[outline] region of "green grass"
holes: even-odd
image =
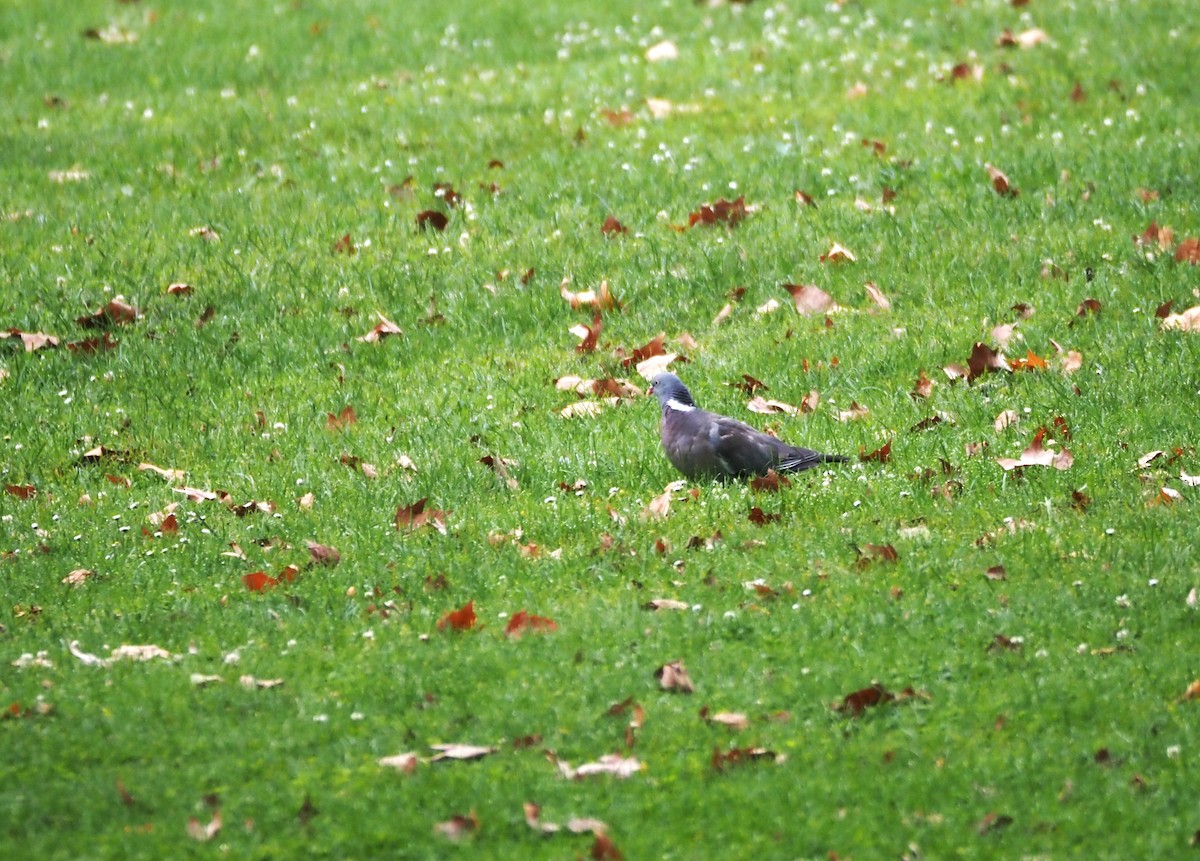
[[[1194,78],[1200,14],[1177,2],[865,4],[520,3],[197,3],[5,2],[0,23],[0,325],[77,341],[95,334],[75,322],[121,293],[143,314],[97,356],[0,342],[3,484],[36,487],[33,499],[0,494],[0,705],[25,715],[0,720],[0,836],[11,858],[582,857],[591,836],[538,836],[523,823],[522,803],[535,800],[547,821],[597,816],[626,858],[1183,858],[1196,829],[1198,706],[1179,698],[1200,672],[1185,595],[1199,584],[1197,494],[1177,474],[1196,474],[1200,339],[1159,329],[1155,307],[1195,305],[1196,269],[1133,245],[1151,221],[1198,236]],[[662,332],[696,339],[679,371],[701,404],[822,450],[856,454],[892,441],[892,458],[799,477],[778,497],[707,484],[660,522],[639,515],[675,476],[657,444],[657,404],[640,398],[591,418],[564,420],[560,375],[636,377],[617,357]],[[1080,350],[1082,369],[996,374],[952,385],[943,374],[1022,301],[1035,307],[1007,354]],[[645,767],[630,779],[563,780],[544,751],[576,764],[626,749],[626,717],[604,713],[629,696],[646,709],[632,753]],[[1060,416],[1070,428],[1074,467],[1006,475],[998,465]],[[565,276],[578,291],[607,280],[624,308],[606,314],[597,352],[578,356],[569,327],[592,318],[558,295]],[[422,764],[409,776],[379,768],[377,758],[452,741],[498,746],[481,762]],[[137,463],[187,470],[187,485],[275,503],[276,513],[239,517],[218,502],[191,503]],[[810,417],[754,416],[730,383],[747,372],[791,404],[817,388],[822,402]],[[760,209],[735,228],[676,230],[701,203],[741,195]],[[850,718],[830,705],[873,682],[928,695]],[[86,667],[67,650],[73,640],[85,653],[154,642],[178,659]],[[782,283],[816,283],[845,308],[829,318],[797,316]],[[395,509],[423,497],[449,514],[447,532],[395,530]],[[518,609],[554,618],[558,631],[509,641],[503,626]],[[763,745],[787,759],[714,770],[712,753]],[[683,659],[697,688],[691,696],[658,690],[656,668]],[[242,575],[301,566],[294,583],[252,594]],[[434,832],[434,824],[474,810],[481,827],[458,844]],[[999,32],[1039,26],[1051,40],[1027,50],[995,46]],[[736,733],[701,721],[700,708],[745,712],[751,728]],[[225,824],[212,843],[189,838],[187,819],[211,820],[211,795]],[[442,632],[437,620],[473,599],[478,629]],[[402,326],[405,337],[361,343],[379,311]],[[418,232],[415,214],[433,207],[451,215],[444,234]],[[147,516],[175,502],[179,533],[156,536]],[[983,164],[1000,167],[1022,193],[1010,200],[994,193]],[[513,459],[514,490],[478,461],[485,453]],[[311,567],[305,540],[337,547],[337,567]],[[111,23],[139,35],[130,45],[83,37]],[[432,183],[451,182],[472,208],[446,210]],[[898,561],[858,564],[865,544],[894,545]],[[668,38],[680,58],[647,64],[645,48]],[[494,537],[517,530],[542,551],[537,559]],[[819,264],[833,241],[855,252],[856,264]],[[647,97],[695,108],[653,120]],[[651,614],[642,604],[669,596],[694,609]],[[54,667],[17,669],[10,662],[44,649]],[[927,401],[909,397],[921,369],[938,383]],[[339,433],[325,420],[349,404],[359,422]],[[872,313],[867,280],[893,300],[892,312]],[[239,675],[284,679],[278,689],[244,690]],[[80,455],[99,443],[126,455],[86,464]],[[728,321],[712,322],[736,286],[746,290]],[[983,79],[947,80],[958,62],[981,66]],[[611,213],[632,233],[605,239],[599,227]],[[763,528],[746,520],[753,505],[781,517]],[[988,649],[997,634],[1024,639],[1019,651]],[[836,421],[854,400],[871,410],[865,420]],[[374,480],[342,463],[343,453],[377,467]],[[1184,498],[1172,506],[1149,504],[1165,484]],[[61,583],[77,567],[95,572],[79,589]],[[1023,414],[1017,427],[993,429],[1003,409]],[[87,170],[85,181],[54,183],[50,173]],[[760,577],[780,595],[763,597],[743,585]],[[198,688],[191,674],[221,674],[224,683]],[[1102,303],[1099,315],[1075,316],[1085,297]],[[624,108],[633,122],[614,127],[603,113]],[[1138,468],[1148,450],[1182,451]],[[1012,823],[979,834],[989,812]],[[412,175],[411,199],[387,190]],[[1070,280],[1040,276],[1048,259]],[[349,233],[358,254],[331,251]],[[720,530],[714,549],[687,549]]]

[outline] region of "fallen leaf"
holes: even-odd
[[[204,687],[223,682],[223,678],[219,675],[195,673],[191,673],[189,679],[190,683],[194,686],[200,687]]]
[[[891,302],[873,282],[866,282],[865,289],[870,299],[883,311],[889,311],[893,308]]]
[[[1200,304],[1179,313],[1171,313],[1162,318],[1161,325],[1163,329],[1175,329],[1188,332],[1200,332]]]
[[[573,292],[568,289],[571,282],[569,277],[563,279],[560,285],[560,294],[564,300],[568,302],[571,308],[577,310],[581,308],[588,307],[601,311],[612,310],[620,307],[620,303],[611,292],[606,279],[602,280],[598,289]]]
[[[1007,175],[991,164],[984,164],[985,168],[992,182],[994,191],[1000,196],[1014,198],[1020,195],[1020,191],[1011,185]]]
[[[83,586],[88,579],[94,576],[94,572],[88,569],[78,568],[69,572],[67,576],[62,579],[61,583],[77,588]]]
[[[146,644],[142,645],[122,645],[112,650],[111,659],[115,661],[125,659],[144,662],[156,659],[170,660],[174,657],[171,653],[153,644]]]
[[[282,678],[269,679],[260,679],[250,675],[243,675],[238,678],[240,686],[247,689],[270,689],[281,686],[285,683]]]
[[[801,408],[778,400],[764,398],[756,395],[747,404],[747,409],[751,412],[769,415],[783,413],[791,415],[797,415],[801,413]]]
[[[1009,367],[1013,370],[1038,370],[1045,369],[1049,366],[1046,361],[1029,350],[1026,357],[1012,359],[1008,361]]]
[[[837,420],[843,423],[863,419],[869,415],[869,409],[860,405],[855,401],[853,401],[849,409],[838,412],[836,416]]]
[[[34,333],[24,332],[15,328],[11,328],[6,331],[0,331],[0,339],[5,339],[11,337],[18,337],[23,345],[25,352],[31,352],[48,347],[57,347],[60,342],[58,337],[41,333]]]
[[[848,249],[834,241],[828,251],[819,257],[819,261],[823,263],[833,263],[856,262],[856,256]]]
[[[383,757],[377,760],[377,765],[386,768],[391,768],[406,774],[411,774],[416,770],[419,760],[416,754],[412,752],[407,752]]]
[[[201,823],[196,817],[189,817],[186,829],[188,836],[197,841],[202,842],[209,842],[220,832],[222,825],[220,811],[215,809],[211,821],[206,824]]]
[[[525,610],[520,610],[511,617],[504,631],[506,636],[517,638],[526,633],[535,632],[552,632],[557,630],[557,625],[552,619],[545,617],[528,614]]]
[[[864,448],[860,448],[860,460],[864,462],[877,461],[884,464],[890,460],[891,448],[891,439],[881,447],[875,451],[870,453],[866,453]]]
[[[602,225],[601,230],[602,235],[606,236],[617,235],[624,235],[629,233],[629,229],[613,216],[608,215]]]
[[[1064,447],[1060,453],[1043,447],[1042,441],[1046,432],[1045,428],[1040,428],[1036,433],[1031,443],[1022,453],[1020,458],[996,458],[996,461],[1006,472],[1018,467],[1035,466],[1052,466],[1056,469],[1061,470],[1069,469],[1073,463],[1073,456],[1069,450]]]
[[[460,761],[480,759],[484,757],[497,752],[497,748],[494,747],[456,743],[452,744],[440,744],[430,745],[431,749],[438,752],[429,760],[433,762],[447,760]]]
[[[734,748],[728,751],[722,751],[718,748],[714,748],[710,763],[712,768],[719,772],[730,766],[744,765],[755,762],[782,762],[784,757],[771,750],[760,747],[749,747],[745,748]]]
[[[809,316],[841,310],[833,300],[832,296],[814,285],[783,284],[783,288],[791,294],[797,312],[805,316]]]
[[[137,469],[140,471],[147,471],[155,473],[168,482],[172,482],[183,481],[186,477],[187,473],[183,470],[159,467],[153,464],[143,462],[138,464]]]
[[[880,545],[867,543],[860,548],[856,548],[859,555],[856,565],[860,570],[865,568],[873,562],[885,562],[894,563],[898,561],[898,553],[892,544]]]
[[[976,825],[976,829],[979,835],[983,836],[1011,825],[1013,821],[1012,817],[992,812],[988,812]]]
[[[694,692],[694,686],[682,662],[677,661],[662,665],[655,673],[655,677],[658,679],[660,687],[664,690],[690,694]]]
[[[15,496],[22,500],[28,500],[33,498],[37,492],[34,485],[5,485],[5,489],[8,494]]]
[[[987,568],[985,572],[986,579],[996,581],[1004,581],[1007,579],[1005,566],[1001,565],[998,565]]]
[[[411,504],[398,506],[394,520],[397,530],[412,531],[427,525],[431,526],[443,534],[447,533],[446,520],[452,512],[448,510],[425,510],[427,498],[423,498]]]
[[[642,512],[641,515],[642,520],[650,520],[663,519],[667,517],[669,513],[673,493],[672,489],[670,486],[661,494],[653,498]]]
[[[593,844],[590,851],[590,855],[593,861],[623,861],[623,855],[610,838],[605,833],[596,833],[594,839]]]
[[[778,473],[773,469],[768,469],[767,475],[762,476],[758,476],[750,480],[750,486],[753,491],[758,492],[778,492],[781,486],[790,487],[791,483],[787,477]]]
[[[1019,422],[1020,418],[1019,414],[1013,410],[1004,410],[998,415],[994,421],[994,427],[997,432],[1001,432],[1006,428]]]
[[[468,815],[456,814],[446,821],[434,824],[434,832],[454,841],[459,841],[469,834],[478,830],[479,826],[479,821],[475,812],[471,811]]]
[[[336,566],[340,561],[340,554],[334,547],[307,540],[306,539],[305,543],[314,564],[330,567]]]
[[[1190,237],[1181,241],[1175,252],[1175,261],[1181,263],[1185,262],[1192,265],[1200,264],[1200,238]]]
[[[691,608],[687,602],[671,599],[653,599],[642,605],[644,609],[655,611],[668,610],[674,610],[685,611]]]
[[[749,728],[750,722],[746,715],[742,713],[720,712],[709,714],[707,708],[702,709],[700,715],[702,719],[709,723],[719,724],[734,730],[744,730]]]
[[[847,695],[838,703],[833,706],[835,710],[844,712],[853,718],[859,717],[870,707],[874,707],[884,703],[893,701],[897,698],[881,685],[877,683],[869,687],[859,690]]]
[[[770,523],[780,521],[781,515],[773,513],[771,514],[766,513],[759,507],[755,506],[750,509],[748,516],[749,522],[759,526],[764,526]]]
[[[357,423],[358,420],[354,408],[348,404],[338,414],[328,413],[325,428],[330,431],[341,431]]]
[[[388,336],[397,335],[401,336],[404,334],[402,329],[396,324],[377,311],[376,314],[380,322],[364,335],[358,337],[357,340],[361,342],[371,343],[379,341]]]
[[[971,355],[968,360],[968,383],[989,371],[1003,371],[1008,372],[1012,370],[1002,353],[997,353],[981,342],[977,342],[974,346]]]
[[[591,401],[578,401],[562,409],[559,413],[563,418],[590,417],[594,417],[601,414],[605,408],[605,402]]]
[[[439,630],[450,629],[456,631],[468,630],[474,628],[477,620],[472,600],[459,609],[447,612],[439,619],[437,626]]]
[[[190,296],[193,292],[193,288],[190,284],[179,282],[168,284],[165,292],[169,295],[173,295],[183,297]]]
[[[110,662],[95,655],[84,652],[80,649],[78,641],[72,641],[68,642],[68,648],[71,654],[79,660],[86,666],[96,666],[107,667]]]
[[[568,779],[578,779],[589,776],[603,774],[609,774],[621,779],[627,778],[639,772],[642,768],[642,763],[635,758],[622,756],[618,754],[607,754],[602,756],[596,761],[582,764],[576,768],[571,767],[569,763],[556,757],[553,753],[549,752],[548,757],[556,766],[561,774]]]
[[[416,217],[416,224],[419,230],[425,230],[431,227],[440,232],[445,230],[449,223],[449,218],[444,214],[436,210],[425,210],[418,213]]]
[[[702,204],[699,209],[689,215],[688,228],[693,227],[698,224],[706,226],[713,226],[717,224],[725,224],[731,227],[735,226],[758,208],[745,205],[744,196],[739,196],[735,201],[720,199],[711,204]]]
[[[603,327],[602,319],[600,314],[595,314],[591,328],[585,324],[577,324],[568,331],[582,339],[575,349],[576,353],[590,353],[596,349],[599,335]]]

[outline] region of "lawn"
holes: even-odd
[[[0,841],[12,859],[155,858],[1179,858],[1200,840],[1200,662],[1197,658],[1200,365],[1200,247],[1195,63],[1200,54],[1200,7],[1163,1],[791,3],[604,2],[118,2],[49,0],[0,4],[0,235],[0,593]],[[645,377],[669,365],[702,406],[852,461],[792,476],[785,487],[674,481]]]

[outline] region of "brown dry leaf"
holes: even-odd
[[[747,409],[752,412],[769,415],[783,413],[790,415],[797,415],[801,413],[801,408],[777,400],[764,398],[760,396],[754,396],[747,404]]]
[[[684,611],[690,608],[689,604],[682,601],[671,599],[652,599],[642,605],[644,609],[655,611],[668,610],[679,610]]]
[[[997,353],[981,342],[977,342],[974,346],[971,355],[968,360],[968,372],[967,377],[969,383],[988,371],[1000,371],[1011,372],[1011,367],[1001,352]],[[950,376],[950,368],[945,370]]]
[[[0,339],[5,339],[9,337],[19,337],[26,353],[31,352],[47,347],[57,347],[60,342],[58,337],[41,333],[34,333],[24,332],[16,328],[11,328],[6,331],[0,331]]]
[[[665,690],[689,694],[694,692],[694,686],[681,660],[662,665],[654,674],[658,680],[661,688]]]
[[[416,224],[419,230],[423,231],[430,227],[440,232],[445,230],[449,223],[449,217],[442,212],[435,210],[423,210],[416,215]]]
[[[1192,265],[1200,264],[1200,238],[1190,237],[1181,241],[1175,252],[1175,261],[1179,263],[1185,262]]]
[[[85,328],[106,327],[112,325],[124,325],[136,322],[138,315],[137,309],[126,301],[123,296],[118,295],[108,303],[89,315],[85,315],[76,319],[77,324]]]
[[[189,837],[200,842],[209,842],[220,832],[222,825],[220,811],[215,809],[211,821],[206,824],[201,823],[196,817],[190,817],[187,823],[186,830]]]
[[[769,469],[766,475],[753,478],[750,482],[751,489],[756,492],[778,492],[781,486],[786,487],[791,487],[791,482],[786,475],[782,475],[778,473],[773,469]]]
[[[446,760],[453,760],[458,761],[479,759],[497,752],[497,748],[486,746],[481,746],[466,744],[439,744],[429,746],[437,752],[429,761],[436,762]]]
[[[665,333],[660,333],[648,342],[640,347],[634,348],[630,355],[621,360],[621,364],[626,367],[638,364],[650,358],[665,355],[666,351],[664,345]]]
[[[1200,680],[1196,680],[1191,683],[1180,697],[1178,701],[1184,701],[1200,699]]]
[[[672,499],[673,489],[669,486],[662,494],[653,498],[647,506],[641,513],[641,518],[643,521],[650,520],[663,519],[668,516]]]
[[[569,329],[570,333],[581,339],[575,350],[579,354],[592,352],[596,349],[599,335],[603,327],[602,319],[599,313],[593,317],[593,323],[591,327],[584,324],[577,324]]]
[[[1093,298],[1086,298],[1077,306],[1076,316],[1081,317],[1085,317],[1093,314],[1098,315],[1101,310],[1101,303],[1097,300]]]
[[[184,470],[160,467],[153,464],[143,462],[138,464],[137,469],[140,471],[147,471],[155,473],[168,482],[177,482],[185,480],[187,474]]]
[[[1031,48],[1049,39],[1048,34],[1042,28],[1030,28],[1014,35],[1007,27],[996,39],[995,44],[999,47],[1019,47],[1025,49]]]
[[[1179,313],[1167,314],[1161,321],[1161,326],[1164,330],[1173,329],[1189,332],[1200,332],[1200,304]]]
[[[321,544],[307,539],[305,543],[314,564],[330,567],[336,566],[340,561],[340,553],[334,548],[330,546]]]
[[[829,294],[814,285],[783,284],[783,287],[791,294],[796,310],[804,316],[808,316],[840,310]]]
[[[1048,367],[1046,360],[1038,356],[1029,349],[1025,358],[1020,357],[1008,360],[1009,367],[1013,370],[1042,370]]]
[[[852,718],[860,717],[867,708],[896,700],[896,696],[888,691],[881,685],[877,683],[869,687],[859,690],[847,695],[841,700],[833,705],[833,710],[845,712]]]
[[[379,341],[386,337],[394,335],[403,336],[403,330],[396,324],[377,311],[376,314],[380,322],[375,325],[371,330],[364,335],[358,337],[357,341],[370,343]]]
[[[406,774],[411,774],[415,771],[419,761],[417,754],[410,752],[403,753],[382,757],[377,760],[377,765],[387,768],[391,768]]]
[[[576,768],[571,767],[569,763],[556,757],[552,752],[548,752],[547,756],[557,767],[562,775],[568,779],[578,779],[589,776],[601,774],[609,774],[622,779],[627,778],[639,772],[642,768],[642,763],[633,757],[625,757],[618,754],[607,754],[602,756],[596,761],[582,764]]]
[[[891,444],[892,440],[888,440],[885,444],[874,452],[867,453],[864,446],[860,448],[860,460],[864,462],[877,461],[884,464],[890,460],[891,448]]]
[[[24,500],[32,499],[37,493],[36,487],[32,485],[5,485],[5,489],[8,494],[15,496],[19,499]]]
[[[111,660],[121,660],[125,659],[143,662],[156,659],[170,660],[174,657],[171,653],[153,644],[146,644],[142,645],[123,645],[111,650]]]
[[[209,243],[217,243],[221,241],[220,236],[216,231],[207,225],[195,227],[189,230],[188,235],[193,237],[197,237]]]
[[[472,600],[458,609],[447,612],[436,622],[439,630],[465,631],[475,628],[477,619]]]
[[[588,417],[595,417],[602,413],[608,400],[604,401],[579,401],[569,405],[561,410],[559,414],[565,418]]]
[[[212,500],[216,500],[220,498],[220,493],[202,489],[187,487],[177,487],[171,489],[175,492],[185,495],[190,501],[198,503]]]
[[[914,399],[930,397],[935,383],[927,377],[925,371],[921,368],[918,379],[910,396]]]
[[[1014,198],[1020,195],[1019,190],[1012,186],[1006,174],[990,164],[985,164],[985,168],[992,182],[994,191],[1000,196]]]
[[[398,530],[406,531],[412,531],[427,525],[431,526],[443,534],[447,532],[446,521],[452,511],[448,510],[425,510],[426,497],[408,505],[398,506],[394,521]]]
[[[479,822],[476,812],[472,811],[467,814],[455,814],[448,820],[434,824],[434,832],[455,842],[478,830]]]
[[[339,414],[328,413],[325,428],[330,431],[341,431],[357,423],[358,420],[354,408],[350,405],[346,405]]]
[[[1020,458],[996,458],[996,461],[1006,472],[1018,467],[1035,466],[1052,466],[1056,469],[1062,470],[1069,469],[1073,463],[1073,456],[1069,450],[1064,447],[1060,453],[1043,447],[1042,441],[1047,429],[1039,428],[1030,444],[1022,453]]]
[[[729,766],[743,765],[756,762],[768,762],[780,763],[785,761],[786,757],[771,750],[760,747],[749,747],[745,748],[735,748],[725,752],[715,747],[710,762],[713,769],[720,772]]]
[[[748,729],[750,724],[748,717],[742,713],[720,712],[709,714],[706,706],[700,713],[702,719],[707,722],[722,725],[737,731]]]
[[[855,401],[853,401],[849,409],[837,412],[836,419],[841,422],[848,422],[863,419],[869,415],[869,409],[860,405]]]
[[[1011,816],[989,812],[976,824],[976,830],[979,835],[983,836],[1011,825],[1014,821]]]
[[[243,675],[239,677],[239,683],[243,688],[250,689],[270,689],[281,686],[285,683],[282,678],[266,679],[257,678],[251,675]]]
[[[1001,432],[1006,428],[1019,422],[1020,418],[1019,414],[1013,410],[1003,410],[996,418],[994,422],[994,427],[997,432]]]
[[[745,205],[744,196],[739,196],[734,202],[722,198],[711,204],[702,204],[698,210],[690,214],[687,227],[693,227],[698,224],[706,226],[714,226],[718,224],[725,224],[731,227],[735,226],[743,220],[750,214],[757,211],[757,207],[752,205]]]
[[[168,284],[166,291],[167,295],[184,296],[190,296],[193,291],[192,285],[180,282]]]
[[[94,576],[94,572],[88,569],[79,568],[71,571],[61,582],[74,588],[80,587],[90,578]]]
[[[572,279],[566,277],[560,284],[560,295],[575,310],[586,307],[602,311],[615,309],[620,307],[620,303],[611,293],[606,279],[602,281],[598,289],[573,292],[568,289]]]
[[[624,235],[629,233],[629,229],[613,216],[608,215],[602,225],[601,230],[602,235],[607,236],[614,235]]]
[[[848,249],[836,242],[833,242],[829,250],[818,258],[821,263],[835,263],[856,262],[856,256]]]
[[[861,570],[874,562],[882,562],[895,563],[899,560],[898,553],[892,544],[880,545],[867,543],[860,548],[855,548],[860,555],[855,566]]]
[[[870,299],[883,311],[889,311],[893,308],[891,302],[873,282],[866,282],[865,289]]]
[[[986,579],[996,581],[1004,581],[1007,579],[1005,566],[1001,565],[998,565],[987,568],[985,572]]]

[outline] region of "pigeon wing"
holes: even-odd
[[[743,477],[765,474],[770,468],[781,469],[785,458],[793,448],[775,438],[744,423],[728,417],[714,417],[710,437],[716,461],[721,474],[732,477]]]

